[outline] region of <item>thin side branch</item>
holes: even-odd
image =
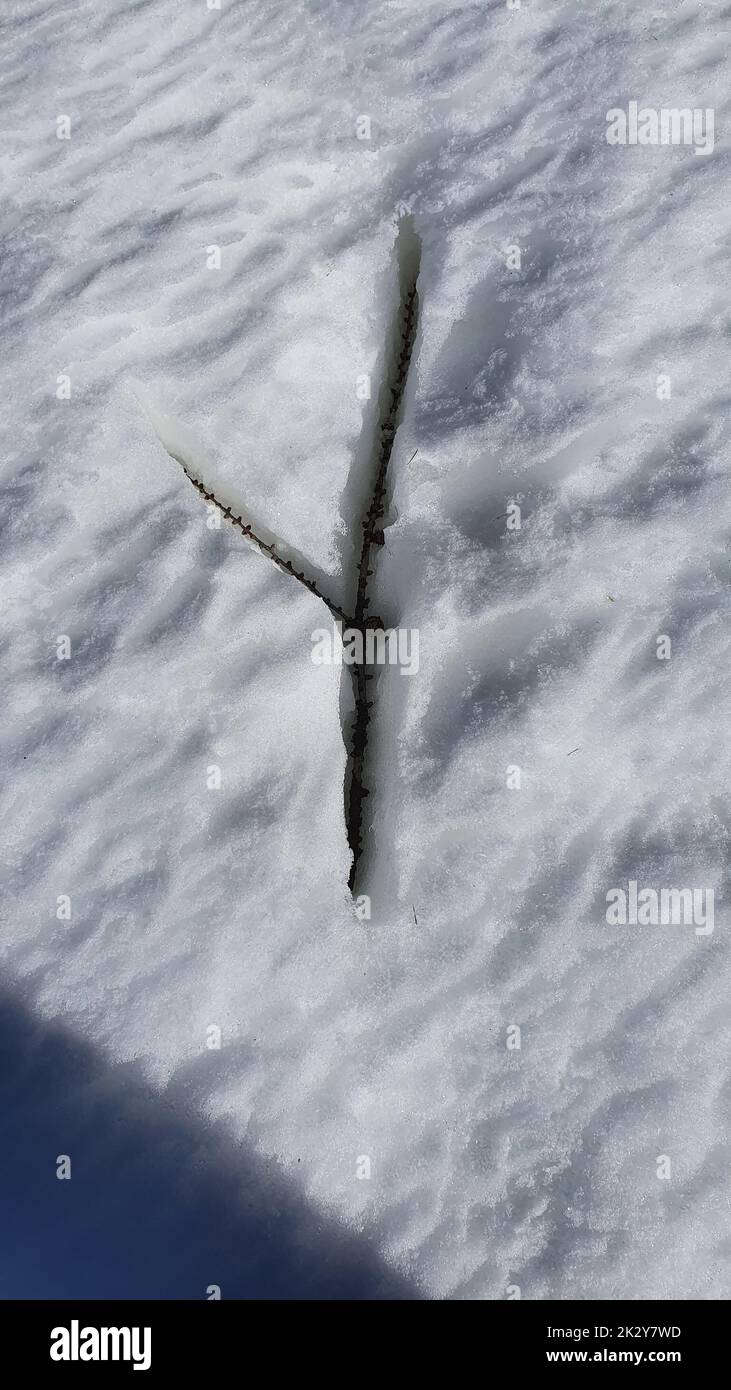
[[[230,506],[226,506],[194,476],[189,471],[183,462],[177,458],[186,476],[195,488],[206,501],[214,504],[228,521],[235,526],[283,571],[296,579],[310,592],[320,599],[327,607],[334,617],[348,627],[356,626],[354,621],[336,604],[327,597],[313,580],[294,568],[293,563],[278,554],[274,544],[266,542],[255,533],[250,525],[244,522],[241,516],[234,515]]]

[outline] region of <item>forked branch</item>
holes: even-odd
[[[398,290],[384,356],[384,374],[379,398],[367,497],[363,515],[352,522],[359,559],[355,579],[355,616],[350,616],[329,597],[312,573],[313,567],[285,543],[277,541],[254,517],[248,522],[205,483],[199,473],[195,448],[189,446],[181,429],[152,406],[141,388],[137,393],[166,451],[181,467],[194,488],[283,572],[290,575],[326,605],[332,616],[347,628],[365,634],[367,628],[380,625],[380,620],[369,613],[375,556],[384,539],[389,489],[388,470],[401,417],[407,379],[418,328],[419,300],[417,285],[420,270],[421,244],[410,216],[400,219],[396,244]],[[363,846],[363,809],[370,790],[365,783],[372,701],[369,697],[376,670],[362,659],[351,667],[355,708],[351,726],[344,734],[348,757],[344,793],[347,836],[352,855],[349,886],[355,892]]]

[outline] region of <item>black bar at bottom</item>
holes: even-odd
[[[202,1300],[198,1302],[76,1302],[10,1301],[0,1304],[0,1335],[7,1358],[15,1357],[24,1370],[44,1372],[46,1385],[65,1372],[113,1375],[183,1373],[187,1379],[239,1365],[244,1376],[247,1360],[264,1355],[273,1371],[290,1362],[300,1372],[340,1361],[339,1379],[348,1372],[341,1360],[343,1346],[349,1346],[350,1365],[360,1381],[368,1371],[383,1378],[385,1342],[400,1349],[412,1374],[423,1356],[434,1372],[433,1360],[459,1348],[459,1362],[471,1351],[487,1373],[504,1365],[512,1370],[583,1371],[613,1366],[620,1369],[704,1370],[724,1361],[728,1315],[724,1302],[482,1302],[471,1311],[463,1302],[440,1303],[435,1317],[422,1324],[417,1300],[412,1314],[401,1301],[360,1310],[351,1302],[336,1303],[331,1314],[326,1303]]]

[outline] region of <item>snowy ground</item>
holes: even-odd
[[[728,137],[730,4],[455,3],[450,0],[221,0],[220,12],[194,0],[6,0],[2,20],[2,468],[4,967],[13,1005],[75,1038],[116,1078],[132,1063],[152,1094],[196,1117],[196,1139],[180,1142],[182,1168],[220,1127],[302,1201],[434,1298],[546,1298],[729,1296],[729,946],[729,405],[731,170]],[[372,446],[372,408],[356,385],[370,373],[375,396],[393,298],[395,220],[410,209],[423,244],[420,330],[392,464],[393,505],[377,582],[385,612],[421,635],[418,674],[386,670],[378,686],[370,922],[357,920],[347,887],[340,671],[311,663],[311,633],[329,621],[325,608],[227,528],[216,530],[149,420],[183,434],[207,469],[346,594],[354,497]],[[715,148],[607,145],[606,112],[634,100],[651,107],[714,108]],[[715,890],[715,927],[607,925],[606,892],[629,883]],[[76,1122],[43,1131],[52,1177],[57,1153],[72,1153]],[[190,1298],[217,1279],[210,1254],[190,1274]],[[504,513],[517,499],[523,525],[510,531]],[[658,660],[657,637],[671,637],[671,659]],[[186,1207],[170,1223],[185,1245]]]

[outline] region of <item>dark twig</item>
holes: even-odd
[[[268,543],[258,536],[249,524],[244,522],[241,516],[234,515],[230,506],[226,506],[192,474],[180,458],[177,458],[186,476],[199,493],[205,500],[214,504],[228,521],[232,523],[283,571],[295,578],[309,591],[324,602],[333,616],[348,626],[353,626],[353,620],[337,605],[325,595],[314,581],[302,572],[295,569],[291,561],[285,559],[277,553],[274,543]]]
[[[383,383],[380,398],[380,415],[377,433],[374,483],[369,505],[362,524],[362,541],[356,600],[355,626],[364,632],[369,626],[381,626],[378,619],[369,619],[370,580],[374,572],[374,549],[383,543],[383,519],[386,511],[388,470],[400,417],[401,407],[418,326],[419,305],[417,283],[420,265],[420,243],[408,218],[400,222],[397,243],[399,279],[399,300],[386,357],[386,378]],[[348,886],[354,891],[363,847],[362,838],[363,803],[370,793],[364,782],[364,774],[373,701],[369,697],[369,687],[375,676],[365,662],[354,665],[355,711],[348,778],[346,784],[346,821],[348,840],[353,856]]]

